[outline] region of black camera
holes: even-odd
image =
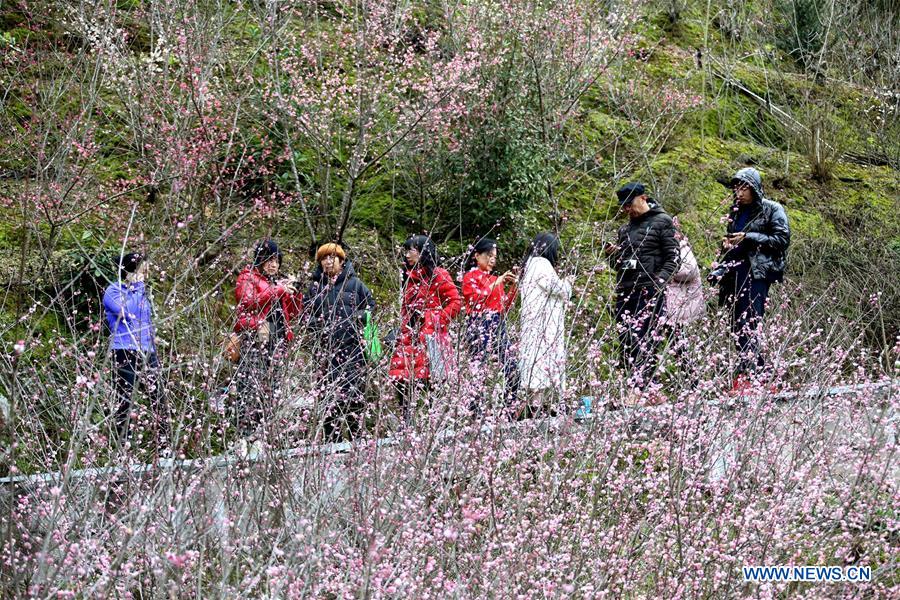
[[[708,273],[707,280],[709,283],[716,284],[728,273],[728,269],[724,266],[719,266]]]

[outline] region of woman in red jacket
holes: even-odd
[[[397,385],[408,417],[414,405],[409,397],[417,383],[426,384],[446,380],[452,357],[452,350],[449,339],[449,324],[461,311],[461,297],[448,271],[437,266],[437,252],[434,243],[428,236],[421,235],[409,238],[404,245],[403,292],[401,310],[401,328],[397,337],[395,350],[390,363],[390,376]]]
[[[280,379],[280,367],[287,345],[293,338],[292,324],[302,311],[302,297],[290,279],[278,279],[283,256],[274,240],[264,240],[255,247],[253,263],[244,269],[238,276],[235,293],[237,301],[237,319],[234,329],[241,337],[241,356],[236,375],[239,400],[236,413],[236,424],[239,434],[245,438],[252,435],[262,420],[264,410],[272,404]]]
[[[497,242],[489,238],[482,238],[472,248],[464,265],[465,273],[462,284],[462,293],[465,302],[466,320],[466,337],[470,353],[481,368],[485,360],[495,357],[503,368],[505,379],[505,395],[508,406],[514,406],[518,388],[518,369],[516,360],[510,349],[506,323],[506,315],[513,304],[517,293],[516,289],[517,277],[513,271],[508,271],[498,276],[493,273],[497,259]]]

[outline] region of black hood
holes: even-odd
[[[732,186],[738,182],[744,183],[750,186],[753,192],[754,200],[755,203],[761,203],[765,197],[760,172],[751,167],[747,167],[736,172],[731,181]]]

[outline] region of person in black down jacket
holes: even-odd
[[[318,338],[319,355],[328,356],[325,380],[327,403],[323,425],[326,440],[333,441],[355,436],[362,430],[362,414],[364,406],[364,391],[367,373],[363,333],[367,311],[375,310],[375,301],[370,291],[356,276],[352,263],[346,261],[346,253],[340,245],[333,243],[321,245],[316,254],[317,267],[304,302],[308,311],[309,327]]]
[[[632,386],[643,390],[652,381],[657,362],[657,348],[660,340],[654,333],[665,309],[665,290],[668,282],[678,270],[680,261],[679,247],[672,218],[648,195],[642,183],[629,183],[616,192],[622,211],[628,215],[629,221],[618,230],[617,242],[606,246],[605,250],[616,273],[616,310],[615,314],[621,347],[621,363],[630,376]]]
[[[740,391],[750,385],[746,376],[764,365],[758,337],[758,330],[763,318],[770,285],[782,280],[786,264],[786,252],[790,243],[790,229],[784,208],[778,203],[765,198],[760,173],[754,168],[743,168],[736,173],[730,183],[734,196],[734,200],[724,240],[722,258],[710,274],[710,281],[719,285],[719,304],[730,309],[732,334],[736,337],[740,357],[737,376],[734,382],[735,391]]]

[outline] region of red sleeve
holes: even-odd
[[[291,321],[303,312],[303,296],[299,293],[294,294],[286,294],[282,297],[283,307],[288,321]]]
[[[463,278],[462,289],[462,295],[465,300],[467,307],[477,309],[481,307],[490,293],[489,286],[485,277],[481,276],[480,271],[472,270],[465,274]]]
[[[503,301],[503,311],[506,312],[510,310],[514,303],[517,295],[517,288],[514,284],[509,290],[504,292]]]
[[[262,286],[257,287],[257,282],[261,279],[248,270],[239,275],[237,282],[235,293],[239,308],[247,310],[259,310],[266,306],[275,298],[283,295],[284,291],[280,286],[273,286],[264,281]]]
[[[437,290],[443,308],[443,312],[448,321],[456,317],[461,310],[462,306],[461,296],[455,285],[446,270],[441,269],[435,271],[437,278]]]
[[[410,322],[410,306],[416,295],[413,290],[415,283],[408,278],[403,285],[400,312],[400,321],[402,329],[407,330],[412,330]]]

